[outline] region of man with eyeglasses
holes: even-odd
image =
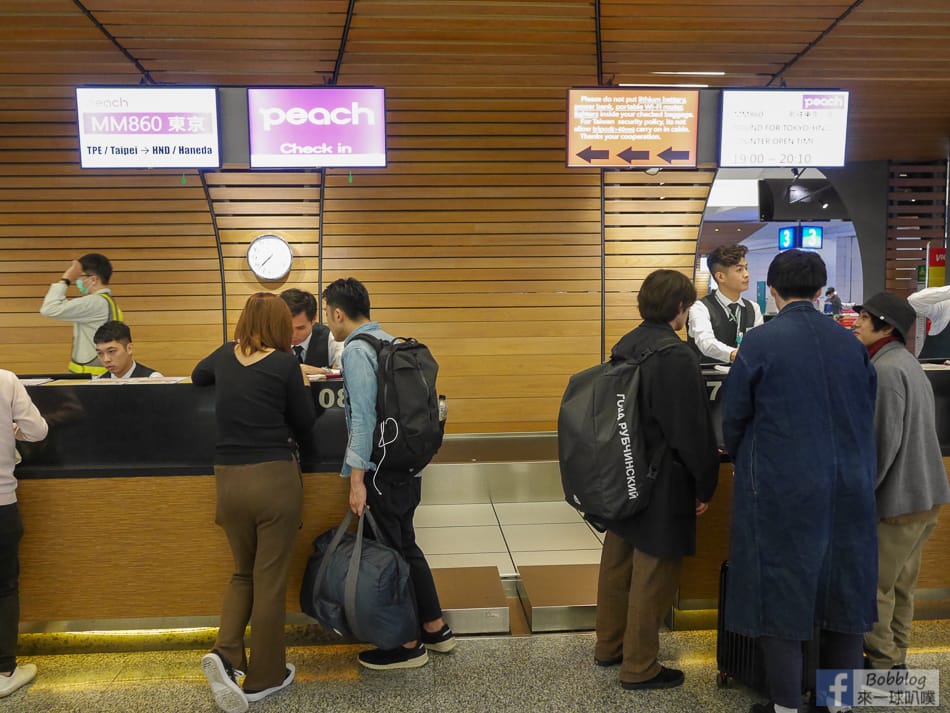
[[[95,376],[107,373],[97,356],[94,338],[96,330],[107,321],[114,320],[123,321],[123,315],[113,298],[108,284],[112,273],[111,263],[103,254],[89,253],[72,262],[58,281],[51,284],[39,312],[44,316],[73,323],[73,341],[70,361],[68,367],[70,372]],[[66,294],[69,287],[74,284],[82,295],[76,299],[67,299]]]

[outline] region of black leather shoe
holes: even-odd
[[[598,659],[595,657],[594,661],[597,666],[602,667],[611,667],[620,664],[623,660],[622,654],[615,657],[610,658],[606,659]]]
[[[680,670],[661,667],[660,672],[652,678],[641,682],[621,682],[622,687],[627,690],[643,690],[672,688],[682,685],[684,678],[684,673]]]
[[[749,710],[749,713],[775,713],[774,705],[770,702],[768,703],[757,703],[752,705]]]

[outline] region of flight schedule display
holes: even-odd
[[[77,115],[79,127],[80,160],[82,168],[215,168],[220,166],[219,138],[216,89],[184,87],[81,87],[76,89]]]
[[[844,165],[848,114],[848,91],[781,90],[723,90],[722,95],[722,117],[719,165],[723,167],[839,167]]]

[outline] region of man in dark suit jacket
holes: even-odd
[[[280,296],[287,304],[291,311],[293,328],[292,348],[302,365],[305,374],[326,374],[332,363],[331,345],[332,339],[328,327],[317,322],[317,303],[313,294],[296,288],[292,288],[282,292]]]

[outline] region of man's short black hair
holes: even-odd
[[[280,293],[280,297],[286,302],[293,318],[304,312],[310,322],[315,321],[317,316],[317,304],[315,296],[311,293],[297,288],[290,288]]]
[[[679,313],[681,309],[687,309],[696,301],[697,293],[691,280],[677,270],[661,269],[649,274],[643,282],[637,298],[641,317],[645,320],[670,323]]]
[[[725,244],[717,247],[707,256],[707,267],[710,274],[715,280],[715,273],[739,264],[746,256],[748,252],[748,248],[740,244]]]
[[[124,322],[116,320],[112,320],[106,322],[98,328],[94,335],[93,340],[95,344],[100,344],[115,341],[122,343],[126,345],[132,341],[131,330]]]
[[[322,294],[323,298],[330,307],[341,309],[350,319],[355,320],[364,317],[370,319],[370,299],[368,291],[362,283],[354,277],[337,279],[325,288]]]
[[[798,299],[814,299],[828,278],[825,264],[819,255],[814,252],[795,249],[781,251],[773,260],[768,268],[767,279],[768,286],[773,287],[783,300]]]
[[[104,255],[97,253],[90,253],[80,257],[79,262],[84,272],[98,276],[103,285],[108,285],[113,271],[111,263]]]

